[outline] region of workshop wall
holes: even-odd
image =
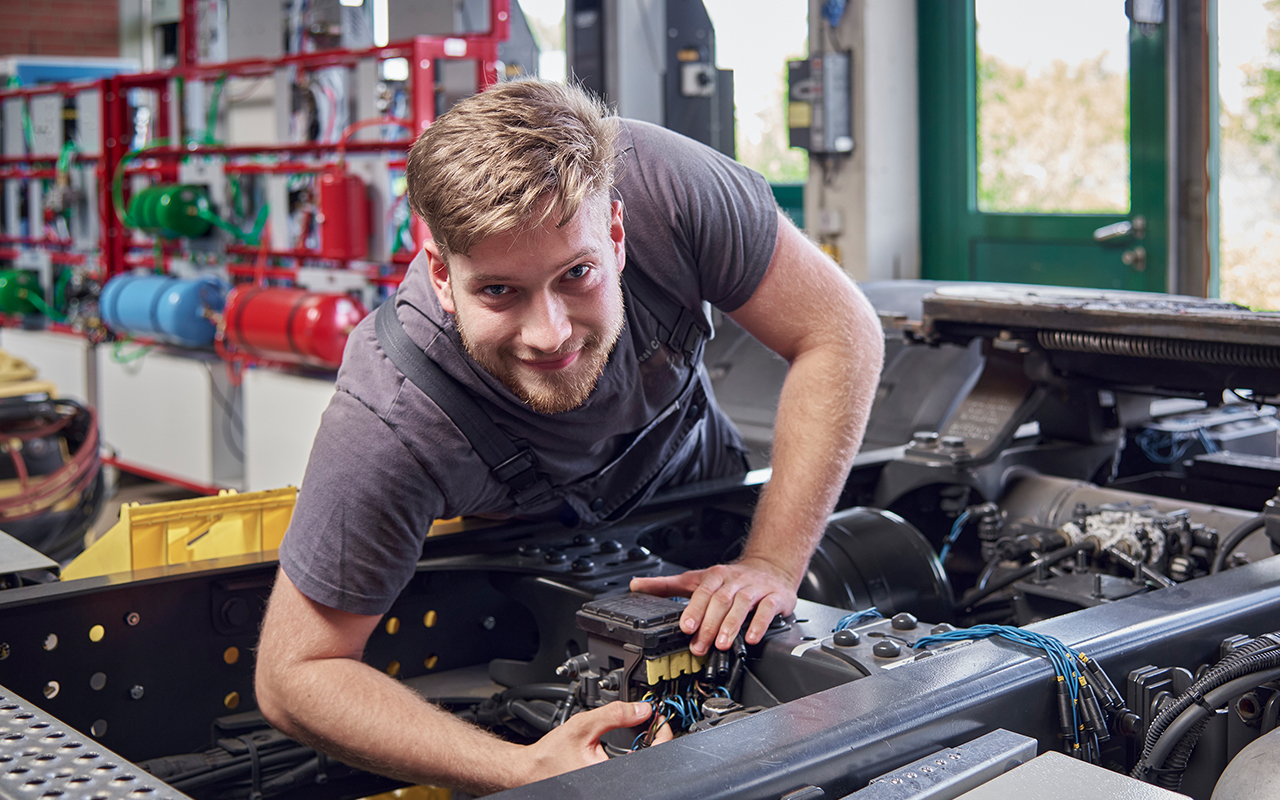
[[[3,14],[4,24],[0,26],[0,55],[64,55],[114,57],[119,56],[119,8],[116,3],[99,0],[6,0]]]

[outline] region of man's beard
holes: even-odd
[[[610,330],[590,332],[582,341],[581,348],[575,348],[572,343],[560,353],[551,355],[565,356],[577,349],[579,357],[567,368],[551,371],[541,371],[522,365],[517,357],[507,348],[478,349],[468,335],[462,315],[455,315],[455,321],[466,352],[483,368],[501,382],[517,397],[539,413],[556,414],[575,409],[582,405],[595,387],[621,334],[625,317],[619,275],[614,275],[611,288],[613,304],[617,311],[616,319],[605,321]]]

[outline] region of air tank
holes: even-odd
[[[126,226],[169,239],[204,236],[210,228],[208,200],[204,188],[199,186],[162,184],[148,187],[135,194],[129,204],[124,221]]]
[[[187,279],[143,273],[114,276],[104,287],[99,302],[102,319],[114,333],[126,335],[139,335],[186,347],[210,347],[213,343],[216,327],[209,315],[223,310],[228,286],[213,275]]]
[[[10,270],[0,270],[0,313],[13,314],[25,314],[34,313],[37,309],[28,298],[29,294],[41,295],[41,289],[35,273],[27,270],[8,269]]]
[[[265,287],[243,284],[234,288],[228,296],[223,321],[223,335],[228,344],[249,355],[268,360],[334,369],[339,366],[349,333],[367,312],[361,303],[349,295],[338,293],[316,293],[294,288]]]
[[[318,179],[317,221],[320,231],[319,255],[323,257],[344,260],[364,258],[368,252],[369,228],[369,206],[367,189],[364,183],[358,176],[341,171],[323,173]]]

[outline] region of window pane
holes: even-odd
[[[1220,178],[1220,296],[1257,309],[1280,310],[1280,7],[1264,0],[1233,0],[1219,3],[1219,94],[1221,103]]]
[[[1128,39],[1129,25],[1121,0],[976,0],[977,27],[978,209],[987,212],[1129,213]]]

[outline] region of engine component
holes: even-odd
[[[103,321],[114,333],[126,335],[143,335],[185,347],[208,347],[213,343],[216,328],[211,315],[222,310],[226,299],[226,285],[219,279],[208,275],[194,280],[140,273],[113,277],[103,288],[99,306]]]
[[[1169,695],[1154,700],[1149,707],[1134,709],[1141,716],[1138,724],[1144,735],[1140,756],[1130,775],[1175,790],[1180,788],[1194,749],[1211,722],[1217,721],[1215,710],[1261,686],[1280,677],[1280,632],[1254,637],[1233,637],[1224,641],[1221,648],[1223,655],[1217,663],[1200,671],[1196,680],[1176,697]],[[1130,673],[1130,684],[1143,681],[1149,674],[1150,668]],[[1235,703],[1235,713],[1240,716],[1259,717],[1253,711],[1245,712],[1240,703]]]
[[[270,360],[334,369],[340,364],[348,335],[366,314],[363,305],[349,295],[337,293],[314,293],[292,288],[264,288],[243,284],[234,288],[227,298],[222,327],[224,338],[230,345],[251,355]]]
[[[1275,796],[1275,787],[1280,784],[1280,729],[1274,729],[1269,733],[1256,739],[1233,758],[1219,779],[1212,795],[1212,800],[1266,800]]]
[[[209,204],[204,187],[189,185],[172,185],[166,184],[147,187],[132,197],[124,221],[125,226],[168,239],[202,236],[209,232],[211,225]]]
[[[688,732],[701,722],[713,724],[751,712],[735,700],[745,673],[746,647],[740,635],[729,651],[713,650],[705,656],[694,656],[689,649],[691,637],[678,626],[685,602],[633,593],[605,597],[585,604],[577,615],[577,626],[588,634],[588,652],[571,657],[556,671],[559,676],[572,679],[571,691],[582,708],[593,708],[615,700],[649,702],[655,710],[647,729],[607,736],[608,744],[624,752],[652,745],[660,727],[668,724],[675,732]]]
[[[8,314],[25,314],[37,312],[37,308],[30,298],[32,292],[38,297],[41,291],[36,274],[27,270],[12,269],[0,271],[0,312]]]
[[[895,514],[871,508],[854,508],[832,515],[798,592],[803,599],[851,610],[875,607],[888,614],[905,611],[930,619],[950,619],[952,595],[949,581],[931,545],[916,528]]]
[[[366,185],[358,176],[340,170],[323,173],[318,180],[318,204],[319,213],[317,220],[320,230],[319,253],[320,257],[344,260],[364,258],[368,252],[369,234],[369,204]]]

